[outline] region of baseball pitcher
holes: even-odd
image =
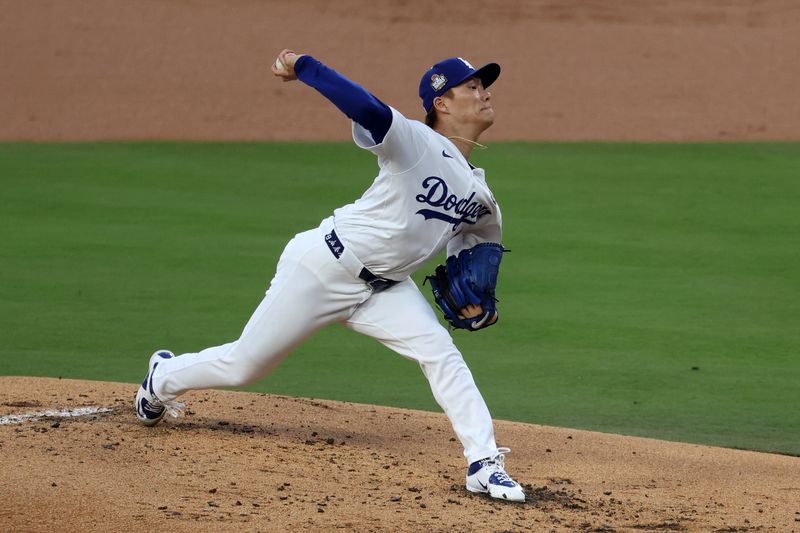
[[[477,69],[461,58],[447,58],[424,72],[418,90],[426,116],[425,123],[409,119],[361,87],[309,55],[282,50],[270,70],[285,82],[297,80],[314,88],[351,119],[354,144],[375,154],[380,169],[370,188],[355,202],[337,209],[316,228],[297,234],[285,247],[267,292],[236,341],[176,357],[168,350],[159,350],[150,357],[147,374],[135,397],[138,420],[152,427],[167,414],[177,415],[181,406],[175,399],[189,390],[242,386],[272,371],[296,346],[321,327],[335,322],[374,338],[401,355],[419,363],[437,401],[447,415],[464,449],[467,464],[466,489],[509,501],[525,501],[524,489],[505,472],[504,458],[509,448],[497,448],[491,415],[448,328],[443,327],[410,275],[429,259],[445,249],[449,258],[428,277],[435,299],[451,328],[478,332],[498,322],[495,288],[504,250],[501,244],[501,213],[481,169],[470,164],[469,157],[481,134],[494,123],[495,116],[488,87],[499,77],[501,67],[493,62]]]

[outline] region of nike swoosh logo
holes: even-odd
[[[472,323],[472,328],[476,330],[481,328],[486,322],[489,317],[489,313],[487,312],[483,318],[480,321]]]
[[[442,151],[442,156],[446,158],[452,158],[454,157],[448,154],[447,154],[445,150]]]
[[[478,483],[484,490],[488,490],[488,485],[483,484],[482,482],[478,481]]]

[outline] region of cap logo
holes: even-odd
[[[437,92],[443,88],[447,84],[447,79],[444,75],[440,74],[433,74],[431,77],[431,87]]]
[[[469,69],[474,70],[476,69],[466,60],[460,57],[457,58],[466,65]]]

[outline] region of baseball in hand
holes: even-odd
[[[299,56],[290,50],[283,50],[278,55],[273,65],[270,67],[274,75],[280,78],[285,82],[296,80],[297,76],[294,70],[294,64]]]

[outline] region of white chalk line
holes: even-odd
[[[15,414],[4,416],[0,416],[0,426],[5,425],[18,424],[28,420],[33,420],[41,418],[69,418],[78,417],[101,413],[112,412],[111,408],[95,406],[88,406],[71,409],[57,410],[51,410],[22,414]]]

